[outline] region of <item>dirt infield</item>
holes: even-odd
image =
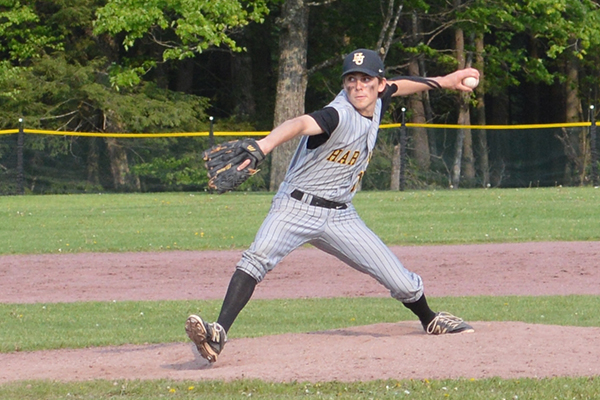
[[[425,335],[417,322],[410,321],[302,334],[289,334],[251,339],[231,339],[217,364],[210,366],[196,355],[189,343],[62,350],[0,354],[0,383],[28,379],[72,380],[107,379],[227,379],[255,378],[271,381],[348,381],[394,378],[450,378],[586,376],[600,375],[600,328],[565,327],[507,322],[470,321],[477,332],[470,334],[435,337]],[[14,256],[0,256],[0,301],[4,303],[71,302],[79,301],[221,299],[241,251],[212,252],[127,253]],[[600,295],[600,242],[555,242],[543,243],[413,247],[393,247],[394,251],[407,267],[423,276],[428,297],[491,295],[554,295],[583,294]],[[370,278],[356,272],[334,258],[312,248],[302,248],[291,254],[257,288],[254,299],[358,296],[387,296],[386,291]],[[440,359],[453,361],[441,363]]]

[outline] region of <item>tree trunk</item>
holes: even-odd
[[[478,34],[475,41],[476,55],[475,67],[480,71],[480,83],[476,91],[476,99],[477,103],[476,107],[477,115],[477,125],[486,126],[485,105],[485,89],[484,66],[483,51],[484,53],[484,38],[483,34]],[[487,188],[490,183],[489,151],[487,141],[487,133],[485,129],[480,129],[478,137],[478,152],[479,168],[481,172],[482,180],[482,186]]]
[[[463,159],[464,171],[464,176],[468,181],[473,182],[475,178],[475,161],[473,147],[473,143],[472,130],[469,128],[464,128],[464,141],[463,145],[464,149]],[[470,112],[468,106],[469,98],[466,101],[465,113],[463,118],[459,118],[459,123],[463,125],[470,125]]]
[[[396,191],[400,190],[400,183],[401,161],[401,144],[394,144],[393,148],[391,178],[390,191]],[[397,132],[393,134],[400,136]]]
[[[252,60],[249,52],[233,53],[232,66],[232,73],[233,87],[237,88],[233,92],[235,98],[235,113],[238,120],[243,121],[250,120],[255,116],[256,110],[256,104],[254,96],[252,66]]]
[[[256,114],[256,103],[254,86],[253,45],[252,37],[253,33],[251,27],[247,27],[239,32],[239,36],[235,36],[236,42],[247,50],[240,52],[232,52],[231,68],[232,96],[233,96],[235,116],[240,121],[252,121]]]
[[[279,22],[281,29],[279,40],[279,69],[274,119],[274,127],[289,119],[304,114],[305,96],[307,81],[306,64],[309,7],[304,4],[304,0],[286,0],[282,10],[281,18]],[[275,192],[283,180],[291,157],[297,145],[298,140],[293,140],[276,148],[272,153],[272,159],[270,183],[270,190]]]
[[[457,130],[457,137],[455,146],[455,150],[454,161],[451,171],[451,188],[458,189],[460,182],[462,163],[463,151],[463,147],[465,139],[465,129],[461,128]],[[460,117],[457,124],[462,125]],[[464,112],[459,114],[464,115]],[[463,96],[461,93],[461,97]]]
[[[93,137],[89,137],[89,144],[87,160],[87,180],[89,184],[94,185],[100,185],[99,172],[99,158],[97,138]]]
[[[193,86],[194,69],[195,63],[193,58],[188,58],[179,62],[177,72],[176,90],[180,92],[187,93],[191,93]]]
[[[110,168],[113,180],[113,188],[117,191],[127,192],[130,191],[139,191],[141,187],[139,178],[130,171],[127,153],[116,137],[106,137],[105,140],[107,147],[110,164]],[[110,111],[105,117],[105,122],[103,127],[104,131],[115,132],[122,132],[123,130],[120,123],[110,116]]]
[[[140,191],[140,183],[139,178],[130,171],[127,154],[124,148],[118,142],[117,138],[109,137],[104,139],[107,146],[110,162],[111,173],[112,173],[114,189],[118,191],[122,191],[126,192],[133,191]]]
[[[457,136],[454,161],[451,173],[451,183],[453,188],[458,189],[464,162],[464,172],[465,178],[471,180],[475,177],[472,144],[472,138],[470,129],[458,129]],[[460,93],[458,123],[460,125],[470,125],[469,103],[470,94],[462,92]],[[459,68],[464,68],[466,64],[464,45],[464,31],[458,27],[455,31],[455,46],[458,63]],[[455,0],[455,7],[460,6],[461,0]]]
[[[541,98],[540,83],[531,83],[531,89],[525,91],[527,100],[527,112],[528,120],[525,122],[535,124],[541,121]],[[530,48],[531,58],[540,62],[543,62],[543,54],[540,58],[540,53],[544,54],[544,51],[539,47],[543,47],[539,42],[539,38],[532,36],[530,39]]]
[[[113,183],[113,189],[117,191],[139,191],[141,187],[139,177],[135,175],[130,171],[128,158],[126,150],[121,146],[116,138],[107,137],[104,140],[107,147]],[[119,49],[118,41],[112,35],[102,35],[97,39],[103,54],[107,59],[117,64],[120,62]],[[124,128],[122,126],[114,116],[114,111],[107,110],[103,110],[103,117],[102,130],[105,132],[123,132]],[[154,80],[159,87],[164,88],[168,87],[167,77],[162,63],[159,63],[155,71],[156,74]],[[98,143],[92,143],[88,155],[92,156],[92,160],[88,161],[88,180],[93,179],[100,179],[94,177],[94,163],[98,161],[93,158],[98,156],[96,148]]]
[[[413,132],[412,136],[413,152],[417,167],[423,170],[428,170],[430,166],[430,156],[427,129],[418,127],[411,130]],[[426,123],[425,110],[422,93],[417,93],[409,96],[409,105],[412,115],[411,122],[422,124]],[[417,57],[413,57],[409,60],[408,71],[410,76],[421,76],[418,59]],[[417,14],[413,12],[412,17],[412,41],[416,46],[419,36]]]
[[[571,57],[567,62],[566,80],[565,84],[566,92],[566,123],[579,122],[581,117],[581,104],[578,95],[578,81],[579,77],[578,64],[575,57]]]
[[[497,132],[488,139],[489,147],[495,150],[491,153],[492,159],[490,165],[490,184],[495,187],[500,187],[503,181],[509,177],[506,170],[507,159],[510,159],[510,138],[512,133],[507,131],[503,132]],[[500,92],[488,98],[492,103],[489,124],[504,125],[508,125],[510,121],[510,98],[508,89],[506,88]]]
[[[475,170],[475,161],[473,147],[473,138],[471,129],[465,129],[464,152],[463,156],[464,176],[469,182],[474,183],[476,173]],[[466,125],[471,125],[470,109],[471,95],[464,92],[462,96],[463,102],[461,112],[464,111],[464,115],[459,116],[459,123]],[[464,67],[470,67],[472,63],[471,56],[469,59],[465,61]],[[471,35],[471,43],[473,42],[473,38]],[[464,49],[463,45],[463,54],[465,54]]]
[[[422,96],[425,114],[425,121],[428,122],[433,120],[433,110],[431,106],[429,91],[423,91]],[[437,157],[439,154],[437,147],[436,136],[435,130],[427,129],[430,160],[432,155]],[[419,58],[419,68],[422,76],[427,76],[427,71],[423,58]]]
[[[583,185],[585,181],[585,172],[589,158],[589,145],[586,131],[581,129],[571,129],[566,131],[568,132],[568,141],[563,142],[568,160],[565,170],[565,183]],[[579,65],[575,57],[570,57],[566,63],[566,80],[565,84],[566,112],[566,123],[579,122],[582,114],[581,103],[578,96]],[[568,151],[568,146],[572,147],[572,151]]]

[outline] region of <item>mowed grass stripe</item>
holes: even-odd
[[[152,193],[148,194],[103,194],[0,197],[0,254],[23,254],[46,253],[196,250],[243,248],[249,246],[268,211],[273,193],[229,193],[221,196],[204,193]],[[589,187],[579,188],[489,189],[395,192],[358,192],[354,203],[364,221],[389,245],[413,245],[542,241],[600,240],[600,190]]]
[[[78,348],[127,344],[162,343],[188,341],[182,326],[190,313],[200,313],[208,319],[216,319],[221,301],[161,301],[127,302],[93,302],[40,304],[0,304],[2,327],[0,331],[0,351],[4,352],[67,348]],[[398,302],[390,298],[328,298],[321,299],[252,300],[242,312],[230,332],[230,337],[255,337],[288,333],[309,332],[405,320],[415,321],[414,316]],[[597,296],[573,296],[534,297],[519,296],[491,297],[449,297],[429,299],[433,308],[449,310],[470,321],[520,321],[529,323],[592,327],[600,327],[600,316],[597,312],[600,300]]]

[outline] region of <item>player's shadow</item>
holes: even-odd
[[[380,326],[369,326],[368,329],[362,328],[362,330],[346,329],[337,329],[321,331],[309,332],[308,334],[339,336],[353,336],[357,337],[366,336],[377,338],[413,335],[423,335],[424,331],[416,324],[412,324],[407,327],[405,323],[401,325],[397,324],[391,324],[391,327],[383,328]]]
[[[161,368],[165,369],[169,369],[178,371],[191,370],[204,370],[211,369],[213,365],[205,359],[201,357],[196,348],[195,345],[191,344],[192,352],[194,359],[192,360],[180,363],[166,364],[161,365]]]
[[[317,335],[340,336],[368,336],[377,338],[382,337],[389,337],[393,335],[388,334],[373,332],[360,332],[341,329],[339,330],[332,330],[322,331],[308,332],[309,335]]]
[[[144,345],[125,345],[113,346],[105,348],[100,348],[96,351],[101,354],[122,354],[140,352],[144,352],[150,350],[161,349],[168,348],[174,345],[171,343],[158,343],[160,344]]]

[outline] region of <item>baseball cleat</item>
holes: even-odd
[[[467,333],[474,332],[474,329],[462,319],[446,312],[438,312],[433,320],[427,325],[426,330],[427,334],[434,335],[446,334]]]
[[[216,362],[218,356],[223,349],[227,340],[227,336],[225,331],[219,323],[215,322],[210,324],[205,322],[197,315],[190,315],[186,321],[185,328],[187,335],[196,346],[200,355],[211,363]]]

